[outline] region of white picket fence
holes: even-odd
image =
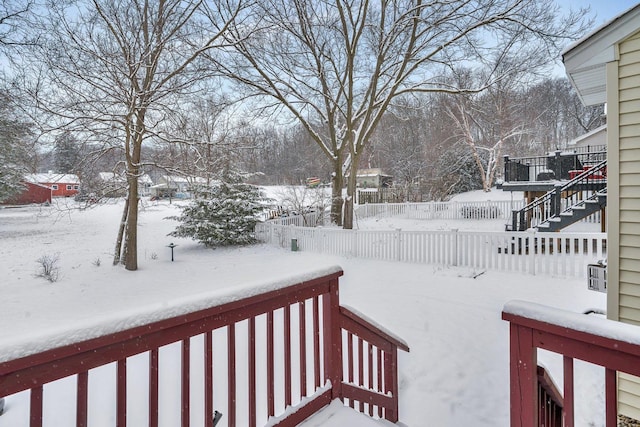
[[[296,240],[298,250],[328,254],[391,261],[465,267],[481,270],[486,269],[530,274],[585,278],[587,274],[587,265],[606,258],[606,233],[560,233],[514,232],[434,231],[411,231],[347,230],[336,228],[311,228],[265,222],[256,227],[257,236],[261,241],[287,248]]]
[[[511,221],[512,211],[521,209],[525,205],[524,200],[502,201],[435,202],[417,203],[386,203],[357,205],[354,212],[357,220],[371,217],[383,217],[400,216],[412,219],[501,219]]]

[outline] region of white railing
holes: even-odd
[[[401,216],[412,219],[500,219],[511,220],[512,211],[522,209],[525,205],[524,200],[504,201],[470,201],[460,202],[456,201],[448,202],[406,203],[387,203],[356,205],[355,214],[357,219],[362,219],[370,217],[382,217]]]
[[[297,239],[297,249],[304,251],[381,260],[464,267],[569,277],[586,277],[588,264],[606,257],[606,233],[479,232],[467,231],[413,231],[345,230],[337,228],[315,228],[280,225],[268,222],[258,224],[256,231],[259,240],[286,248],[290,246],[292,239]]]
[[[324,225],[325,217],[324,213],[320,211],[316,211],[312,212],[306,213],[299,215],[295,215],[279,217],[274,219],[269,220],[270,223],[280,225],[293,225],[301,227],[314,227]]]

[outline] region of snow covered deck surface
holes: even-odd
[[[396,424],[391,423],[385,420],[377,420],[358,412],[351,408],[344,406],[341,402],[336,400],[326,407],[302,423],[299,427],[389,427],[398,427],[403,425],[402,423]]]

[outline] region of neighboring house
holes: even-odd
[[[100,172],[99,177],[101,185],[101,191],[103,196],[110,197],[124,197],[127,193],[127,185],[126,178],[121,174],[117,174],[113,172]],[[148,174],[143,174],[138,179],[138,195],[143,197],[150,196],[152,193],[153,182]]]
[[[640,326],[640,5],[636,5],[571,46],[562,54],[567,73],[585,105],[607,104],[607,136],[608,178],[607,197],[608,269],[607,316],[611,319]],[[640,421],[640,379],[621,375],[618,384],[618,412]]]
[[[356,185],[361,188],[386,188],[391,186],[392,182],[392,176],[384,174],[380,168],[374,168],[370,169],[362,169],[357,171],[356,180]]]
[[[54,173],[50,171],[51,172],[45,173],[27,174],[24,181],[41,185],[50,188],[52,197],[70,197],[76,195],[80,189],[80,181],[77,175],[71,174]]]
[[[607,128],[606,124],[595,129],[572,140],[567,143],[567,150],[576,149],[583,149],[586,151],[594,151],[593,148],[601,147],[606,146]]]
[[[25,187],[23,191],[11,198],[4,201],[3,204],[16,205],[34,204],[51,203],[52,195],[52,191],[49,187],[39,184],[25,181],[23,183]]]
[[[189,198],[191,197],[194,186],[199,185],[207,185],[207,180],[200,177],[187,177],[171,175],[166,175],[157,180],[157,184],[150,186],[151,195],[157,197],[166,197]]]

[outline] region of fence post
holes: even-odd
[[[452,265],[454,266],[458,266],[459,257],[458,253],[459,243],[459,238],[458,229],[452,229],[453,235],[454,236],[453,243],[453,254]]]
[[[529,259],[530,265],[529,269],[531,275],[536,275],[536,253],[538,249],[537,230],[536,232],[535,229],[530,238],[531,240],[528,246],[529,248]]]
[[[336,278],[330,281],[329,293],[323,295],[323,318],[324,354],[324,371],[325,380],[331,380],[332,395],[331,396],[332,400],[338,398],[342,401],[342,336],[339,315],[340,317],[338,278]]]
[[[397,261],[402,261],[402,230],[400,229],[396,229],[396,234],[397,244],[396,242],[397,248]]]
[[[359,255],[358,250],[358,230],[351,230],[353,236],[352,243],[352,256],[356,257]]]

